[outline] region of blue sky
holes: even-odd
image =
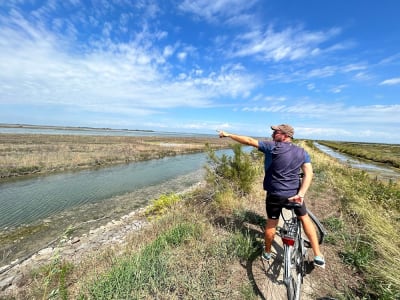
[[[295,127],[295,138],[394,143],[400,143],[400,22],[398,16],[400,1],[337,0],[333,1],[207,0],[137,0],[90,1],[76,0],[51,1],[21,0],[7,0],[0,3],[0,123],[20,123],[42,125],[59,125],[141,129],[196,133],[215,133],[216,129],[254,136],[271,136],[270,125],[289,123]]]

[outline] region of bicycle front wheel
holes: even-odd
[[[303,261],[302,253],[299,252],[299,246],[297,245],[294,246],[284,245],[284,282],[286,286],[287,292],[287,296],[289,300],[299,300],[300,298],[302,279],[302,271],[300,267],[302,265]]]

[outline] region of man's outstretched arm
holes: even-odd
[[[258,140],[255,139],[247,136],[243,136],[225,132],[226,131],[219,131],[218,129],[219,137],[221,138],[228,137],[242,144],[252,146],[258,148],[259,144],[258,145]]]

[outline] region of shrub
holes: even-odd
[[[145,213],[147,216],[152,215],[159,215],[169,208],[170,208],[175,204],[181,200],[181,196],[172,193],[170,194],[165,194],[154,200],[150,206],[146,209]]]
[[[219,158],[214,151],[208,148],[208,166],[206,167],[207,173],[207,182],[213,186],[215,191],[223,191],[227,189],[231,189],[240,196],[245,195],[251,192],[252,186],[257,174],[257,169],[253,164],[253,160],[250,154],[244,153],[240,144],[235,144],[233,147],[234,156],[228,156],[224,154]]]

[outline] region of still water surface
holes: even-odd
[[[180,137],[215,137],[216,135],[205,134],[185,133],[150,131],[134,130],[112,129],[81,128],[79,129],[69,128],[65,129],[61,127],[41,128],[43,127],[2,127],[0,123],[0,133],[9,134],[37,134],[60,135],[89,135],[112,136],[145,136]]]
[[[133,192],[145,187],[159,184],[195,171],[202,172],[207,158],[205,153],[198,153],[153,160],[106,168],[39,177],[0,184],[0,230],[9,227],[15,227],[42,219],[58,213],[75,206],[97,202],[116,196]],[[201,179],[193,175],[185,179],[185,186],[194,184]]]

